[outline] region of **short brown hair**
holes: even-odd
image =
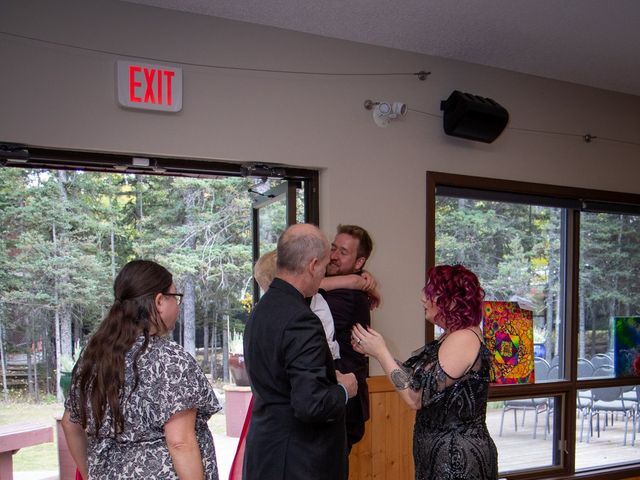
[[[359,240],[359,244],[357,254],[357,258],[363,257],[368,260],[373,248],[373,243],[371,238],[367,231],[363,228],[355,225],[343,225],[339,224],[337,228],[337,234],[347,234]]]

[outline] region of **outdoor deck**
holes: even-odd
[[[533,439],[534,414],[530,411],[526,414],[524,428],[521,424],[521,412],[518,412],[518,432],[514,430],[513,412],[507,412],[504,419],[503,435],[499,436],[500,423],[503,409],[492,409],[487,412],[487,421],[488,427],[501,455],[499,457],[500,472],[504,472],[522,469],[525,466],[547,467],[552,464],[552,442],[550,434],[544,440],[544,413],[539,416],[536,439]],[[576,457],[576,469],[582,470],[597,466],[618,464],[633,461],[640,459],[640,435],[636,433],[636,439],[635,446],[631,446],[632,436],[632,428],[629,424],[627,445],[623,447],[624,429],[624,420],[618,419],[603,432],[602,428],[605,419],[601,418],[601,426],[600,439],[596,435],[594,418],[594,435],[587,444],[586,439],[588,428],[588,420],[585,420],[584,442],[577,442]],[[579,440],[580,426],[579,419],[576,426],[577,437]],[[505,452],[513,452],[513,455],[505,455]]]

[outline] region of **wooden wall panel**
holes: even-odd
[[[362,440],[354,446],[350,456],[350,480],[410,480],[415,478],[412,451],[413,425],[415,416],[415,412],[408,407],[397,394],[385,376],[369,377],[370,417],[365,426],[365,434]]]

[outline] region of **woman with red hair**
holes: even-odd
[[[426,320],[440,327],[444,332],[439,339],[427,344],[404,363],[395,360],[389,351],[383,338],[378,332],[355,325],[352,334],[352,344],[355,350],[376,358],[403,400],[412,408],[417,410],[414,429],[413,452],[417,480],[441,480],[446,479],[467,480],[494,480],[498,478],[497,450],[488,432],[485,421],[491,356],[484,344],[480,327],[484,293],[475,274],[462,266],[443,265],[429,268],[427,282],[422,291],[422,301]]]

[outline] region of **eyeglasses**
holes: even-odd
[[[163,295],[168,296],[172,296],[175,298],[177,305],[180,305],[182,302],[183,294],[181,293],[163,293]]]

